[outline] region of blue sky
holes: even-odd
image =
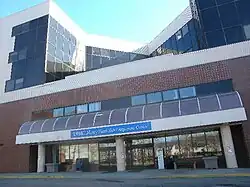
[[[159,33],[179,14],[188,6],[189,0],[54,0],[71,18],[87,32],[89,33],[108,36],[132,41],[145,43],[151,40]],[[4,17],[13,13],[37,4],[45,0],[1,0],[0,9],[0,17]]]

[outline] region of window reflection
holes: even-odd
[[[185,87],[187,88],[183,88],[179,89],[180,97],[181,98],[185,98],[192,97],[196,96],[196,92],[195,87]]]
[[[88,111],[88,105],[86,104],[82,105],[78,105],[77,108],[77,114],[83,113],[87,113]]]
[[[169,156],[174,155],[178,155],[180,153],[179,148],[178,136],[168,136],[170,137],[166,137],[166,155]]]
[[[152,103],[161,102],[162,100],[162,96],[161,92],[154,92],[156,93],[151,93],[147,94],[147,103]]]
[[[75,113],[75,106],[71,106],[69,107],[65,107],[65,112],[64,110],[65,114],[66,115],[74,115]]]
[[[90,103],[89,106],[89,112],[93,112],[101,110],[101,103],[100,102],[96,102],[94,103]]]
[[[53,112],[53,117],[59,117],[64,115],[64,108],[56,108],[58,109],[54,109]]]
[[[212,152],[219,153],[222,151],[221,148],[220,140],[219,131],[214,131],[210,132],[206,132],[205,135],[206,133],[207,147],[208,152]]]
[[[203,156],[204,152],[208,151],[207,150],[206,144],[205,133],[203,132],[201,133],[196,133],[192,134],[193,143],[194,155],[195,156]]]
[[[176,90],[172,90],[164,91],[163,94],[163,100],[165,101],[169,101],[179,99],[179,96],[177,88]]]
[[[146,96],[144,95],[139,95],[135,96],[132,96],[132,106],[146,104]]]
[[[182,157],[188,158],[193,156],[193,152],[192,143],[191,134],[186,134],[184,135],[180,135],[179,138],[180,148],[180,152]]]

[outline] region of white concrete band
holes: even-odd
[[[227,168],[238,168],[238,166],[235,151],[232,137],[231,130],[229,125],[224,125],[220,127],[221,134],[223,147],[224,151],[224,153],[226,161]]]
[[[117,137],[116,140],[116,151],[117,167],[117,171],[125,171],[126,169],[126,161],[125,157],[126,153],[125,149],[124,140],[123,138]]]

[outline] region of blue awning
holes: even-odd
[[[141,106],[137,106],[121,109],[116,109],[112,110],[93,113],[89,113],[71,116],[61,117],[34,121],[26,122],[22,124],[19,130],[18,135],[22,135],[26,134],[37,133],[50,132],[64,130],[77,129],[94,127],[108,125],[121,124],[135,122],[158,119],[182,116],[224,110],[239,108],[243,107],[242,101],[238,92],[230,92],[232,93],[216,94],[202,97],[198,97],[180,100],[145,105]]]

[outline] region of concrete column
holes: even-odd
[[[43,172],[44,172],[45,164],[45,145],[43,144],[38,144],[38,152],[37,167],[37,171],[38,173]]]
[[[124,143],[124,139],[120,137],[117,137],[116,140],[116,155],[117,165],[117,169],[118,173],[120,171],[125,171],[126,169],[126,158],[125,160],[126,152]]]
[[[226,161],[227,168],[238,168],[238,166],[235,151],[232,137],[231,130],[229,125],[224,125],[220,127],[221,134],[223,147],[224,151],[224,153]]]

